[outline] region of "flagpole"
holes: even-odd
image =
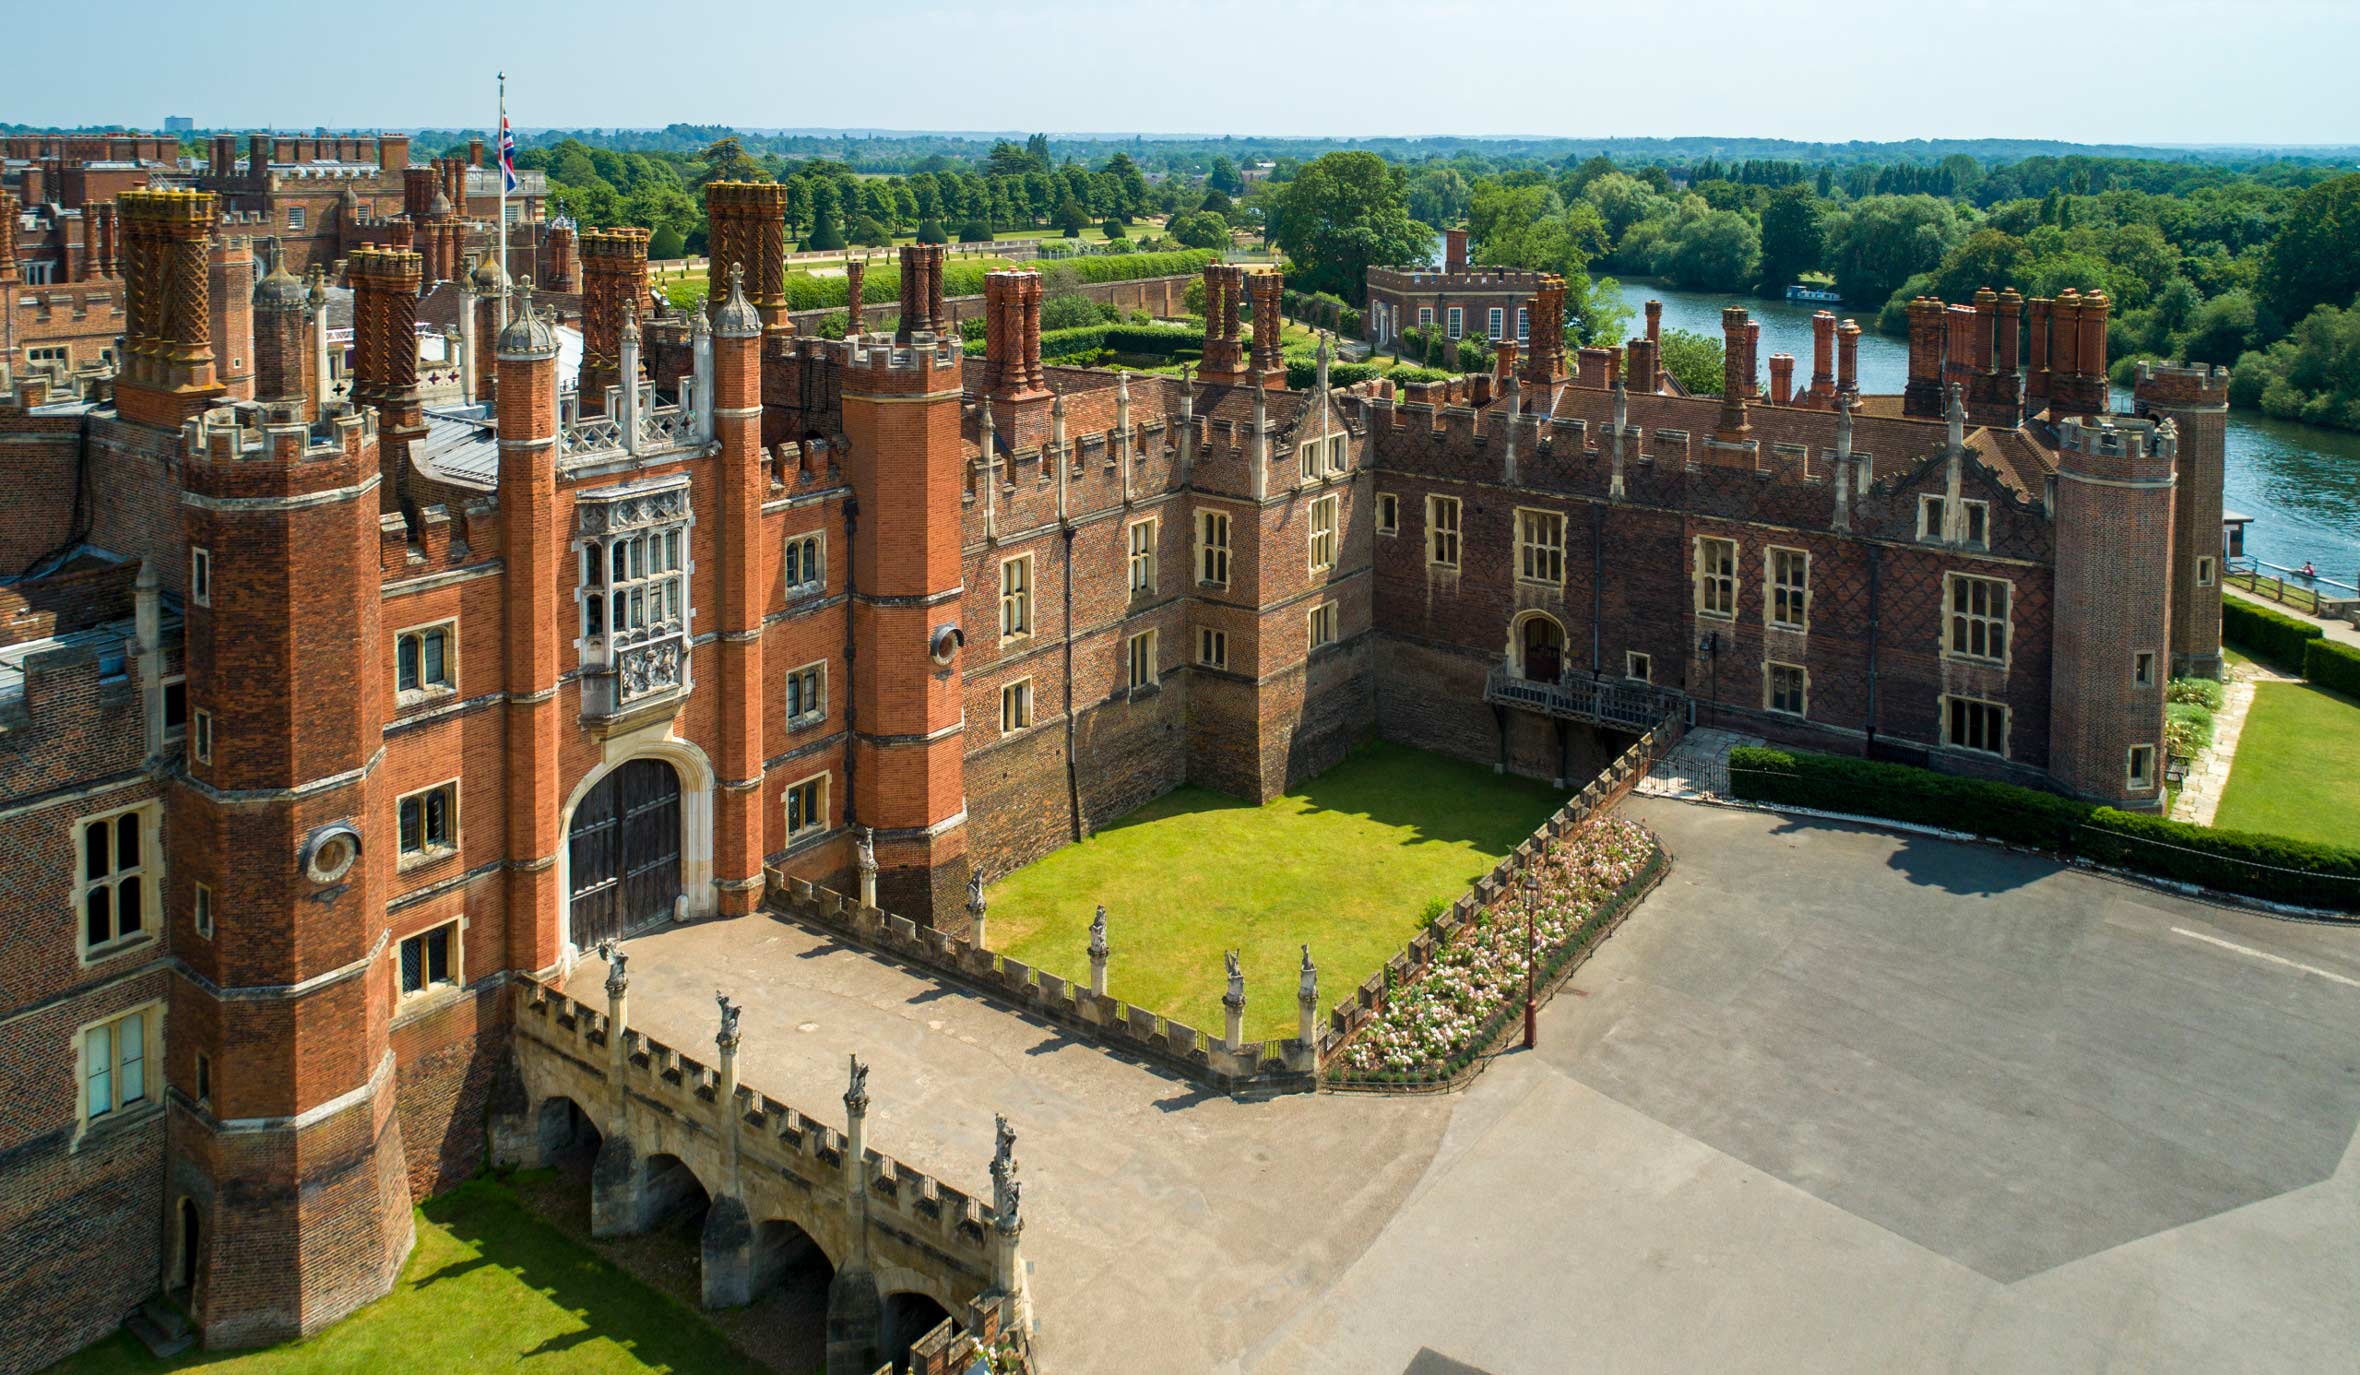
[[[499,265],[502,282],[508,282],[508,253],[509,225],[507,211],[509,154],[507,150],[507,122],[505,112],[505,71],[498,73],[499,117],[495,133],[495,171],[500,190],[498,227]],[[508,324],[509,304],[508,295],[504,290],[500,300],[498,318],[502,329]]]

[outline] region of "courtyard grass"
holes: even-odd
[[[1199,787],[1177,789],[1095,834],[992,884],[988,940],[1000,952],[1087,986],[1087,931],[1098,903],[1109,910],[1109,994],[1219,1036],[1223,1030],[1224,949],[1238,949],[1247,984],[1247,1039],[1293,1036],[1301,945],[1308,944],[1321,973],[1323,1013],[1403,946],[1431,914],[1453,901],[1561,805],[1566,794],[1542,784],[1392,744],[1374,741],[1288,794],[1259,807]]]
[[[123,1331],[53,1368],[48,1375],[131,1375],[198,1368],[227,1375],[311,1375],[315,1372],[536,1371],[620,1375],[668,1371],[753,1375],[766,1369],[740,1354],[694,1312],[631,1278],[532,1213],[504,1185],[478,1179],[426,1202],[417,1212],[417,1244],[394,1292],[307,1341],[247,1352],[190,1351],[161,1362]]]
[[[2256,694],[2243,727],[2230,777],[2213,822],[2216,827],[2347,846],[2360,839],[2360,764],[2360,702],[2304,682],[2264,682],[2256,685]]]

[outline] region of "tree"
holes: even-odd
[[[1761,283],[1766,290],[1776,290],[1820,266],[1825,247],[1825,237],[1818,199],[1800,183],[1775,190],[1762,210],[1760,227]]]
[[[987,219],[976,217],[967,220],[960,226],[959,237],[960,242],[983,242],[992,240],[994,236],[992,225]]]
[[[994,145],[985,161],[985,173],[989,177],[1021,176],[1028,172],[1046,170],[1045,164],[1037,163],[1024,147],[1002,140]]]
[[[1845,299],[1872,308],[1886,301],[1913,274],[1934,269],[1966,232],[1951,202],[1923,195],[1870,196],[1828,224],[1826,260]]]
[[[1055,217],[1056,224],[1065,238],[1078,238],[1088,223],[1087,216],[1078,200],[1069,195],[1058,205]]]
[[[1303,166],[1277,196],[1272,238],[1293,263],[1303,290],[1330,292],[1356,304],[1366,300],[1366,270],[1373,265],[1422,262],[1431,254],[1432,235],[1408,216],[1403,175],[1371,151],[1344,151],[1327,153]]]
[[[1718,396],[1723,391],[1725,357],[1723,341],[1718,338],[1683,330],[1672,329],[1662,332],[1659,363],[1689,395]]]
[[[806,251],[840,249],[846,246],[842,225],[837,186],[833,181],[823,178],[813,178],[810,184],[811,226],[802,244]]]
[[[1658,270],[1680,287],[1735,292],[1755,281],[1759,259],[1758,235],[1752,220],[1733,210],[1712,210],[1691,222],[1668,246],[1668,253],[1658,259]]]
[[[1126,220],[1145,213],[1149,192],[1143,174],[1126,152],[1116,152],[1101,171],[1111,179],[1117,204],[1111,208]]]
[[[1234,197],[1243,190],[1244,184],[1236,166],[1227,156],[1217,154],[1211,159],[1206,181],[1209,189]]]
[[[1049,143],[1044,133],[1037,132],[1028,138],[1026,146],[1026,154],[1038,168],[1046,171],[1054,165]]]
[[[1109,215],[1102,224],[1102,231],[1108,240],[1120,240],[1127,239],[1127,230],[1123,220],[1119,216]]]
[[[2319,305],[2349,306],[2360,293],[2360,173],[2327,180],[2301,193],[2289,207],[2266,254],[2259,279],[2265,300],[2287,321],[2300,320]]]
[[[893,236],[890,230],[871,215],[862,214],[852,220],[848,229],[848,236],[853,244],[861,246],[886,246],[891,244]]]
[[[655,230],[650,237],[647,256],[652,260],[668,260],[682,258],[685,254],[685,238],[679,229],[666,225]]]
[[[1198,249],[1219,249],[1228,245],[1229,231],[1226,222],[1211,214],[1199,211],[1177,214],[1167,223],[1166,232],[1183,247]]]
[[[744,151],[739,139],[733,136],[719,140],[703,150],[699,157],[703,165],[693,184],[700,187],[714,181],[750,181],[761,182],[770,180],[759,162]]]
[[[940,220],[933,218],[921,220],[916,229],[915,238],[919,243],[936,244],[948,242],[948,236]]]

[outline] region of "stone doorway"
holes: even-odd
[[[1562,676],[1565,633],[1554,619],[1545,615],[1535,614],[1524,618],[1521,627],[1521,646],[1522,676],[1531,681],[1557,683]]]
[[[626,761],[601,780],[576,808],[569,836],[569,935],[576,948],[587,949],[650,922],[669,918],[682,891],[682,842],[681,783],[677,770],[667,761],[643,758]]]

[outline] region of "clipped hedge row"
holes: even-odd
[[[1181,275],[1196,272],[1220,255],[1208,251],[1192,250],[1179,252],[1096,255],[1058,263],[1051,271],[1065,285],[1083,285]],[[803,271],[790,271],[784,283],[790,311],[845,307],[848,299],[848,279],[843,276],[819,276]],[[973,261],[952,260],[944,264],[943,291],[948,297],[981,295],[987,272],[1006,269]],[[864,272],[862,298],[865,303],[890,304],[899,302],[899,263],[871,262]]]
[[[2091,860],[2207,888],[2315,908],[2360,911],[2360,849],[2322,845],[2280,837],[2216,829],[2090,804],[2025,787],[1946,775],[1908,766],[1742,745],[1732,751],[1729,766],[1732,791],[1742,799],[1882,817],[1958,831]]]
[[[1098,350],[1129,354],[1171,356],[1183,350],[1202,346],[1201,331],[1182,326],[1146,325],[1105,323],[1042,332],[1041,353],[1045,360]]]
[[[2304,677],[2314,684],[2360,699],[2360,648],[2340,641],[2320,638],[2309,641],[2302,660]]]
[[[2307,644],[2324,635],[2318,626],[2261,606],[2226,596],[2222,597],[2222,635],[2225,642],[2242,651],[2291,669],[2304,665]]]

